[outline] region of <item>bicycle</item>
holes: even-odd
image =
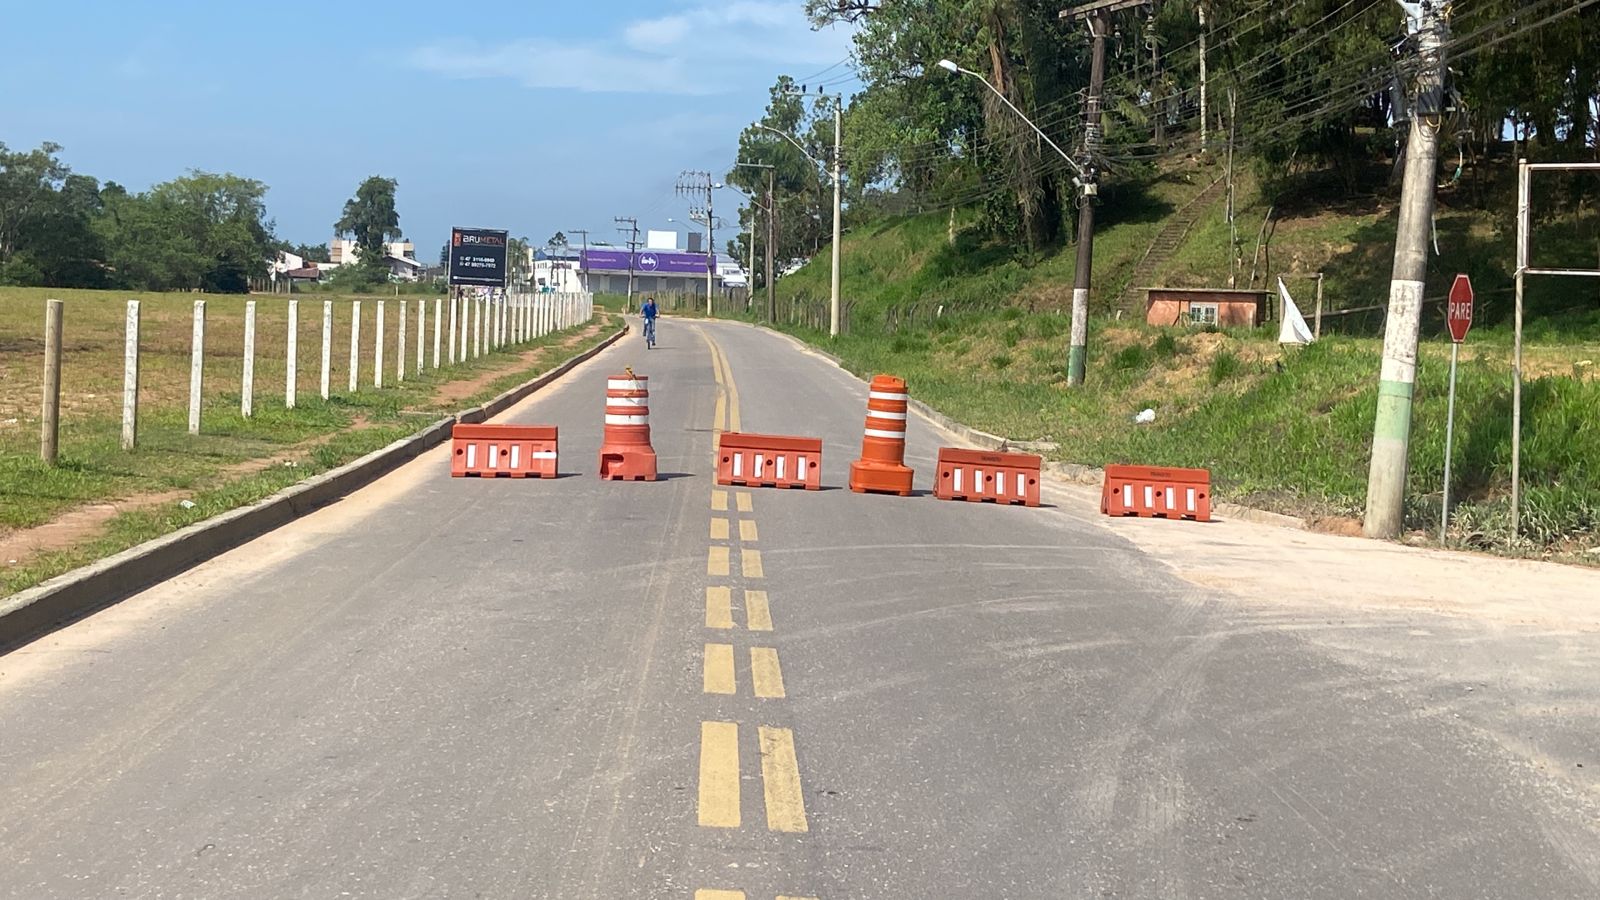
[[[656,344],[655,320],[651,318],[644,319],[643,332],[646,341],[647,349],[652,349]]]

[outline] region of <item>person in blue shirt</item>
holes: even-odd
[[[644,320],[644,334],[647,344],[647,348],[653,347],[656,343],[655,336],[655,326],[658,310],[656,303],[652,297],[647,297],[641,308],[641,314]]]

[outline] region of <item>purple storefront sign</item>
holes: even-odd
[[[673,251],[659,251],[643,250],[635,253],[634,272],[641,274],[688,274],[703,275],[707,272],[709,261],[707,255]],[[583,268],[587,270],[626,273],[629,269],[629,252],[620,250],[589,250],[582,253]]]

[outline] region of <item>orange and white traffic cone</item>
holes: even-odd
[[[912,469],[904,465],[904,459],[908,396],[906,382],[894,376],[878,375],[873,378],[870,387],[861,459],[851,464],[849,484],[851,490],[858,493],[871,492],[890,493],[906,496],[911,495],[914,473]]]
[[[657,480],[657,457],[651,444],[648,399],[648,376],[636,376],[629,367],[622,375],[610,376],[607,381],[606,403],[602,446],[599,453],[599,474],[603,480]]]

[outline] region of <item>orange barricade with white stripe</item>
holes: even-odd
[[[858,493],[870,492],[891,493],[907,497],[911,493],[914,474],[912,469],[904,465],[905,440],[908,405],[907,385],[902,379],[887,375],[876,375],[870,385],[861,459],[850,465],[849,489]]]
[[[556,426],[538,426],[479,424],[455,424],[452,429],[452,464],[451,473],[453,477],[471,477],[556,478],[558,469],[558,430]]]
[[[1003,504],[1020,504],[1032,507],[1039,506],[1041,456],[1028,454],[969,450],[945,447],[939,450],[934,493],[936,498],[945,500],[988,501]]]
[[[599,477],[609,480],[634,480],[653,481],[657,479],[657,456],[652,447],[649,420],[649,400],[648,377],[634,374],[630,367],[622,374],[608,377],[602,446],[599,453]]]
[[[1211,510],[1209,472],[1203,469],[1164,468],[1128,465],[1110,465],[1105,468],[1101,512],[1110,516],[1131,516],[1210,521]]]
[[[816,438],[725,432],[718,438],[716,480],[717,484],[820,490],[822,441]]]

